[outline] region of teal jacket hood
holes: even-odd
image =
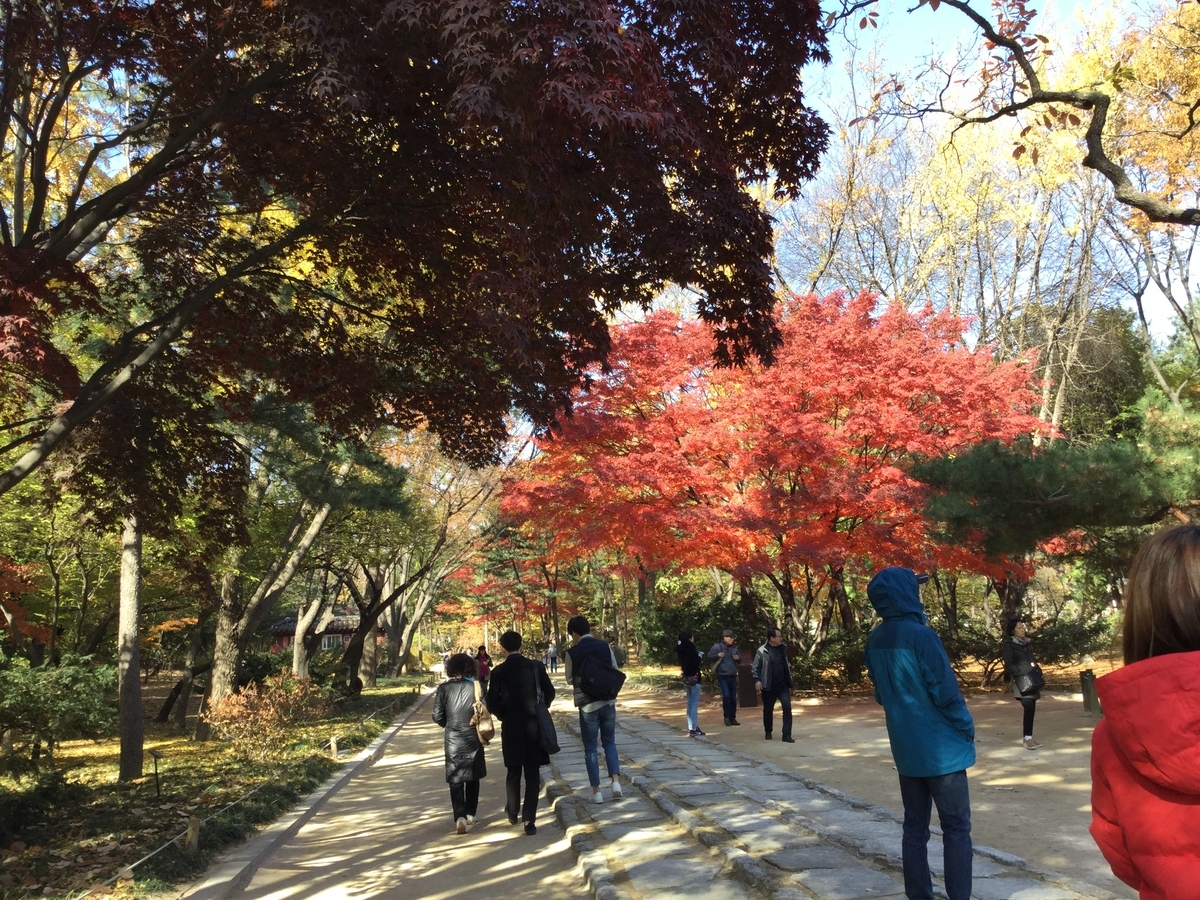
[[[958,686],[957,679],[938,635],[927,625],[915,573],[908,568],[890,567],[879,571],[868,585],[868,598],[883,620],[868,635],[865,657],[868,673],[876,688],[876,700],[883,705],[892,752],[899,774],[912,777],[936,777],[966,769],[975,763],[974,724]]]
[[[883,620],[911,617],[923,624],[928,621],[920,598],[918,581],[915,574],[911,569],[899,567],[889,567],[881,570],[872,578],[867,587],[868,598]]]

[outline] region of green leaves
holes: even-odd
[[[1115,441],[1082,448],[1059,440],[1036,448],[1027,438],[1010,445],[989,441],[955,454],[923,461],[914,466],[912,475],[935,490],[926,506],[927,516],[940,523],[940,538],[946,542],[980,546],[989,556],[1019,556],[1029,553],[1045,540],[1081,528],[1100,528],[1144,524],[1162,515],[1171,500],[1169,487],[1151,458],[1132,443]]]
[[[115,667],[94,664],[90,657],[65,656],[59,666],[46,665],[34,668],[20,661],[0,664],[0,731],[12,728],[29,743],[35,739],[43,743],[77,737],[97,737],[112,727],[116,718],[116,708],[111,697],[116,690],[117,675]]]

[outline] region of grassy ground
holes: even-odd
[[[344,702],[319,724],[294,730],[290,744],[274,762],[253,763],[237,758],[228,745],[216,742],[198,743],[173,733],[168,726],[147,722],[145,776],[136,782],[117,782],[119,744],[115,740],[66,742],[57,749],[53,765],[38,781],[0,779],[0,832],[15,831],[18,838],[0,851],[0,900],[37,896],[74,897],[105,881],[187,829],[189,817],[208,819],[200,833],[199,850],[193,853],[172,845],[135,869],[133,881],[121,881],[105,895],[142,898],[199,874],[215,855],[269,823],[321,783],[339,766],[322,747],[335,735],[343,759],[374,739],[390,722],[386,707],[394,702],[399,710],[413,703],[424,678],[415,676],[387,682],[365,691],[358,700]],[[160,752],[159,777],[161,795],[156,791],[151,748]],[[364,722],[365,717],[382,708],[386,709]]]

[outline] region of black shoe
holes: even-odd
[[[526,835],[536,835],[537,831],[536,825],[531,822],[527,822],[524,826],[524,830]]]
[[[782,742],[789,743],[795,743],[795,739],[789,736],[782,737]]]
[[[730,721],[730,725],[736,726],[740,726],[741,723],[735,719],[731,720]]]
[[[766,732],[765,735],[765,739],[768,740],[772,740],[772,733],[770,732]]]
[[[726,726],[730,726],[734,723],[729,719],[725,719],[724,721],[724,725]]]
[[[510,825],[517,825],[519,821],[517,817],[513,816],[508,816],[508,821]]]

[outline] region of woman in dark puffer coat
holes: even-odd
[[[439,685],[435,697],[432,717],[434,722],[445,729],[444,743],[446,779],[450,786],[450,792],[457,833],[464,834],[475,821],[479,797],[480,781],[486,774],[484,750],[472,721],[476,696],[474,678],[477,671],[476,661],[468,654],[460,653],[450,657],[446,664],[446,674],[449,680]]]

